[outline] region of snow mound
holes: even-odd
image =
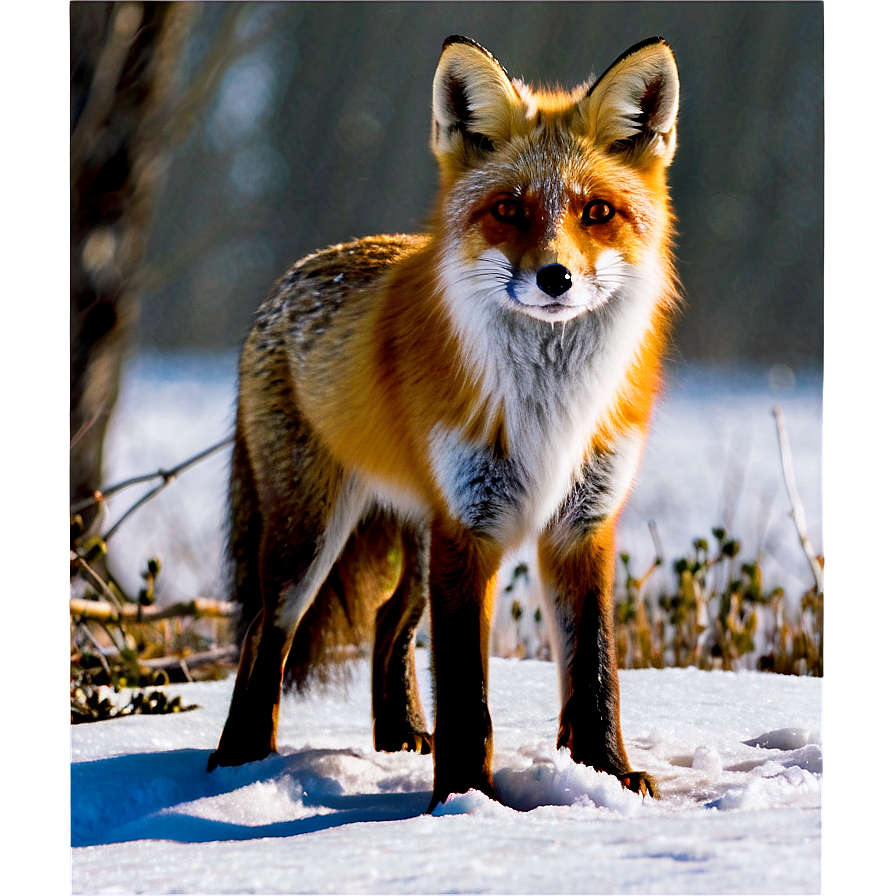
[[[541,806],[574,806],[603,807],[625,814],[633,814],[644,801],[641,796],[623,788],[615,777],[574,762],[567,749],[555,750],[548,743],[537,747],[530,747],[520,750],[519,759],[525,762],[518,768],[500,768],[495,775],[495,788],[500,798],[509,806],[520,811],[529,811]]]
[[[760,768],[760,774],[744,786],[728,789],[722,797],[707,804],[707,808],[716,808],[724,810],[739,809],[773,809],[808,802],[811,806],[820,803],[821,783],[816,776],[804,769],[797,767],[784,768],[773,763]]]
[[[769,732],[744,742],[747,746],[757,746],[765,749],[792,750],[802,747],[809,743],[818,743],[818,735],[811,732],[806,729],[796,728],[784,728]]]
[[[435,818],[450,815],[473,815],[495,819],[499,819],[512,810],[496,802],[478,791],[471,790],[463,794],[452,794],[442,803],[437,804],[431,813]]]

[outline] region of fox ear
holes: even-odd
[[[671,50],[662,38],[654,37],[637,44],[621,55],[593,85],[580,104],[588,131],[598,145],[626,155],[632,164],[669,163],[674,153],[676,140],[676,122],[679,99],[679,82],[676,64]]]
[[[504,68],[489,52],[471,39],[455,35],[445,40],[433,84],[432,149],[440,161],[454,159],[461,163],[473,161],[471,156],[486,154],[494,150],[497,145],[510,137],[514,113],[522,104],[518,93]]]

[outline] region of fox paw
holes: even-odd
[[[402,734],[387,738],[376,738],[375,749],[381,752],[410,752],[425,755],[432,753],[432,735],[424,731],[407,731]]]
[[[652,776],[642,771],[630,771],[617,775],[623,787],[645,796],[649,796],[655,799],[659,799],[660,795],[658,787]]]

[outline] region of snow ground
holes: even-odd
[[[431,757],[374,753],[371,744],[367,664],[359,662],[348,685],[300,699],[287,696],[281,711],[280,754],[237,769],[204,770],[227,713],[232,681],[172,686],[169,690],[201,708],[176,715],[133,717],[72,727],[72,890],[77,893],[301,893],[812,893],[820,891],[822,769],[821,680],[754,673],[701,672],[693,669],[626,671],[621,674],[623,728],[632,765],[654,774],[664,798],[653,802],[623,790],[614,779],[571,762],[567,753],[553,749],[557,714],[555,668],[550,662],[492,659],[490,701],[495,728],[495,783],[505,807],[474,793],[453,798],[433,816],[424,815],[431,791]],[[426,657],[419,662],[422,693],[429,693]]]

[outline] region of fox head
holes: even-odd
[[[639,277],[655,283],[672,277],[668,249],[672,224],[664,173],[675,151],[679,85],[673,53],[662,38],[647,39],[628,50],[599,78],[570,91],[536,90],[511,77],[489,52],[468,38],[456,36],[446,39],[434,79],[431,145],[441,170],[440,223],[445,250],[441,267],[445,283],[470,283],[467,295],[476,292],[477,317],[486,311],[480,304],[491,302],[506,312],[552,323],[569,321],[609,304]]]

